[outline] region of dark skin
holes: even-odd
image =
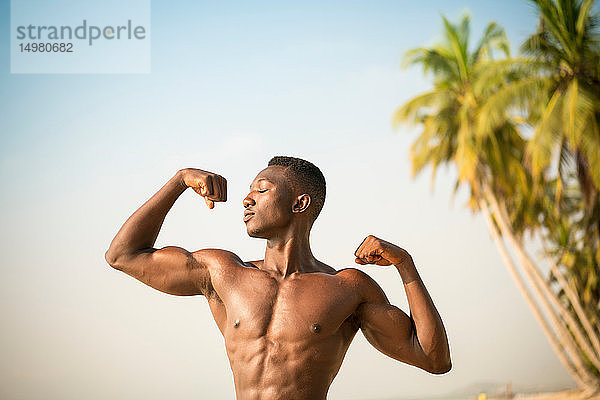
[[[271,166],[260,172],[251,185],[249,193],[244,200],[244,220],[249,236],[267,239],[264,260],[245,262],[229,250],[207,249],[191,252],[173,245],[159,249],[153,247],[165,217],[178,197],[189,187],[203,197],[210,208],[227,198],[227,184],[223,176],[191,168],[181,170],[127,220],[113,240],[105,257],[111,266],[162,292],[180,296],[204,295],[219,329],[223,335],[234,378],[237,400],[263,400],[286,399],[307,400],[324,399],[354,336],[359,329],[373,346],[386,355],[434,374],[445,373],[451,369],[450,352],[443,323],[408,253],[402,248],[373,236],[365,238],[355,252],[355,263],[395,267],[403,281],[411,313],[410,317],[390,303],[379,285],[362,271],[352,268],[337,271],[313,257],[309,243],[310,230],[315,217],[310,195],[290,185],[290,177],[285,167]]]

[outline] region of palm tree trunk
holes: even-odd
[[[592,326],[590,321],[583,309],[579,300],[579,299],[564,277],[557,264],[550,258],[551,268],[552,272],[565,292],[582,325],[596,352],[596,354],[600,355],[600,339]]]
[[[598,379],[591,374],[586,367],[578,347],[570,333],[566,327],[564,322],[560,320],[546,295],[554,296],[544,279],[540,275],[535,273],[537,270],[517,239],[508,224],[508,220],[502,211],[493,193],[487,187],[486,194],[489,202],[490,202],[500,229],[503,236],[507,238],[515,250],[527,276],[532,283],[532,287],[543,309],[547,314],[559,340],[568,354],[574,366],[582,378],[585,382],[585,389],[597,387],[599,384]]]
[[[524,282],[506,248],[505,245],[495,227],[487,205],[482,198],[479,202],[479,206],[486,220],[490,234],[499,251],[502,258],[517,286],[529,306],[542,329],[555,353],[567,371],[575,381],[578,386],[582,388],[587,386],[585,382],[569,359],[565,354],[560,344],[552,330]]]
[[[517,241],[515,236],[510,228],[508,215],[505,209],[499,204],[489,189],[487,193],[490,198],[492,206],[498,215],[500,225],[502,229],[515,248],[530,279],[535,284],[534,289],[537,287],[549,301],[553,307],[558,310],[559,314],[570,329],[572,337],[565,328],[569,338],[574,337],[576,342],[575,348],[579,348],[588,358],[596,368],[600,371],[600,360],[590,345],[579,325],[573,316],[558,299],[556,295],[550,288],[547,282],[543,277],[531,259],[524,250],[521,244]]]

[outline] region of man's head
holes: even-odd
[[[325,179],[318,167],[308,161],[293,157],[281,156],[275,156],[269,162],[267,168],[260,172],[251,184],[250,192],[244,200],[245,218],[248,234],[254,237],[269,238],[279,230],[288,228],[293,224],[310,228],[322,209],[324,204],[326,190]]]

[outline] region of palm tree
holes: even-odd
[[[544,205],[538,189],[544,185],[535,185],[532,175],[522,167],[528,145],[518,131],[524,116],[506,108],[494,109],[489,118],[482,111],[490,107],[490,99],[498,102],[498,94],[506,85],[526,80],[535,63],[522,63],[515,67],[513,62],[494,60],[494,55],[499,52],[509,57],[509,44],[503,29],[491,22],[473,51],[469,49],[470,19],[465,15],[457,25],[452,24],[444,17],[444,41],[431,48],[424,47],[409,51],[405,63],[421,65],[426,73],[431,72],[434,78],[433,90],[418,96],[403,105],[394,115],[394,123],[405,122],[422,126],[423,130],[410,149],[414,175],[431,164],[434,178],[436,169],[440,164],[453,163],[458,171],[457,188],[463,184],[469,188],[471,209],[483,211],[492,235],[510,271],[560,359],[578,384],[589,393],[597,391],[599,379],[589,369],[600,368],[600,357],[593,350],[581,327],[541,273],[524,249],[522,235],[526,230],[539,227],[538,215]],[[518,273],[501,237],[510,243],[519,259],[526,278]],[[528,290],[525,279],[529,280],[533,295]],[[586,359],[581,353],[582,348],[589,353]],[[494,74],[499,69],[506,73]]]
[[[484,125],[489,128],[497,118],[496,113],[502,114],[510,106],[516,106],[527,113],[528,120],[534,128],[534,133],[528,145],[528,162],[534,177],[556,176],[556,210],[560,207],[561,195],[572,168],[576,170],[576,180],[583,194],[587,223],[587,237],[595,240],[593,246],[597,247],[600,240],[600,43],[599,16],[594,12],[595,0],[530,0],[538,9],[540,14],[537,32],[530,36],[522,46],[523,52],[531,59],[511,61],[504,66],[509,68],[529,68],[529,73],[524,79],[514,80],[496,93],[487,110],[488,117],[484,118]],[[600,265],[600,253],[594,262]]]
[[[532,170],[536,176],[549,167],[554,155],[573,160],[576,165],[577,176],[589,210],[598,205],[600,188],[600,86],[600,32],[598,28],[598,16],[593,13],[594,0],[530,0],[538,7],[540,14],[540,23],[537,32],[529,37],[522,46],[523,51],[537,60],[541,61],[536,75],[548,90],[544,96],[532,98],[533,106],[531,118],[536,125],[535,132],[528,147]],[[525,97],[540,94],[536,91],[525,91],[518,94]],[[557,182],[560,186],[563,182],[564,176],[561,169]]]
[[[523,50],[542,62],[536,75],[543,79],[548,90],[541,96],[526,90],[519,95],[525,98],[529,97],[538,112],[532,112],[531,121],[538,124],[530,148],[531,165],[534,171],[551,170],[552,156],[558,157],[557,190],[559,200],[564,181],[575,175],[583,199],[576,208],[584,212],[575,225],[579,228],[585,246],[577,252],[581,258],[577,264],[565,265],[580,283],[576,285],[583,294],[584,299],[598,324],[598,314],[600,295],[600,222],[600,44],[599,16],[593,12],[595,1],[544,1],[538,0],[534,2],[540,10],[540,23],[537,32],[524,43]],[[572,250],[563,253],[566,263],[577,258]],[[573,242],[567,247],[563,240],[562,249],[574,249]],[[566,215],[576,214],[567,210]],[[509,85],[506,92],[513,90]]]
[[[496,69],[496,76],[502,77],[517,70],[528,70],[528,74],[519,79],[512,80],[491,97],[480,119],[480,128],[489,129],[510,108],[527,115],[526,121],[533,127],[533,135],[527,146],[527,164],[536,180],[536,186],[540,192],[550,183],[550,191],[543,195],[555,199],[536,214],[536,220],[540,221],[542,235],[551,268],[551,280],[559,285],[561,300],[576,317],[576,321],[588,337],[587,350],[582,349],[585,357],[600,359],[600,118],[600,44],[599,17],[594,11],[595,0],[531,0],[540,12],[538,31],[526,40],[521,49],[530,59],[510,60]],[[600,368],[596,365],[589,369],[598,377]]]

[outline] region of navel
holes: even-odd
[[[240,326],[240,322],[239,319],[236,319],[233,325],[235,327],[233,328],[238,328]]]
[[[321,331],[321,327],[320,324],[316,323],[314,324],[312,324],[311,328],[312,332],[316,334],[320,332]]]

